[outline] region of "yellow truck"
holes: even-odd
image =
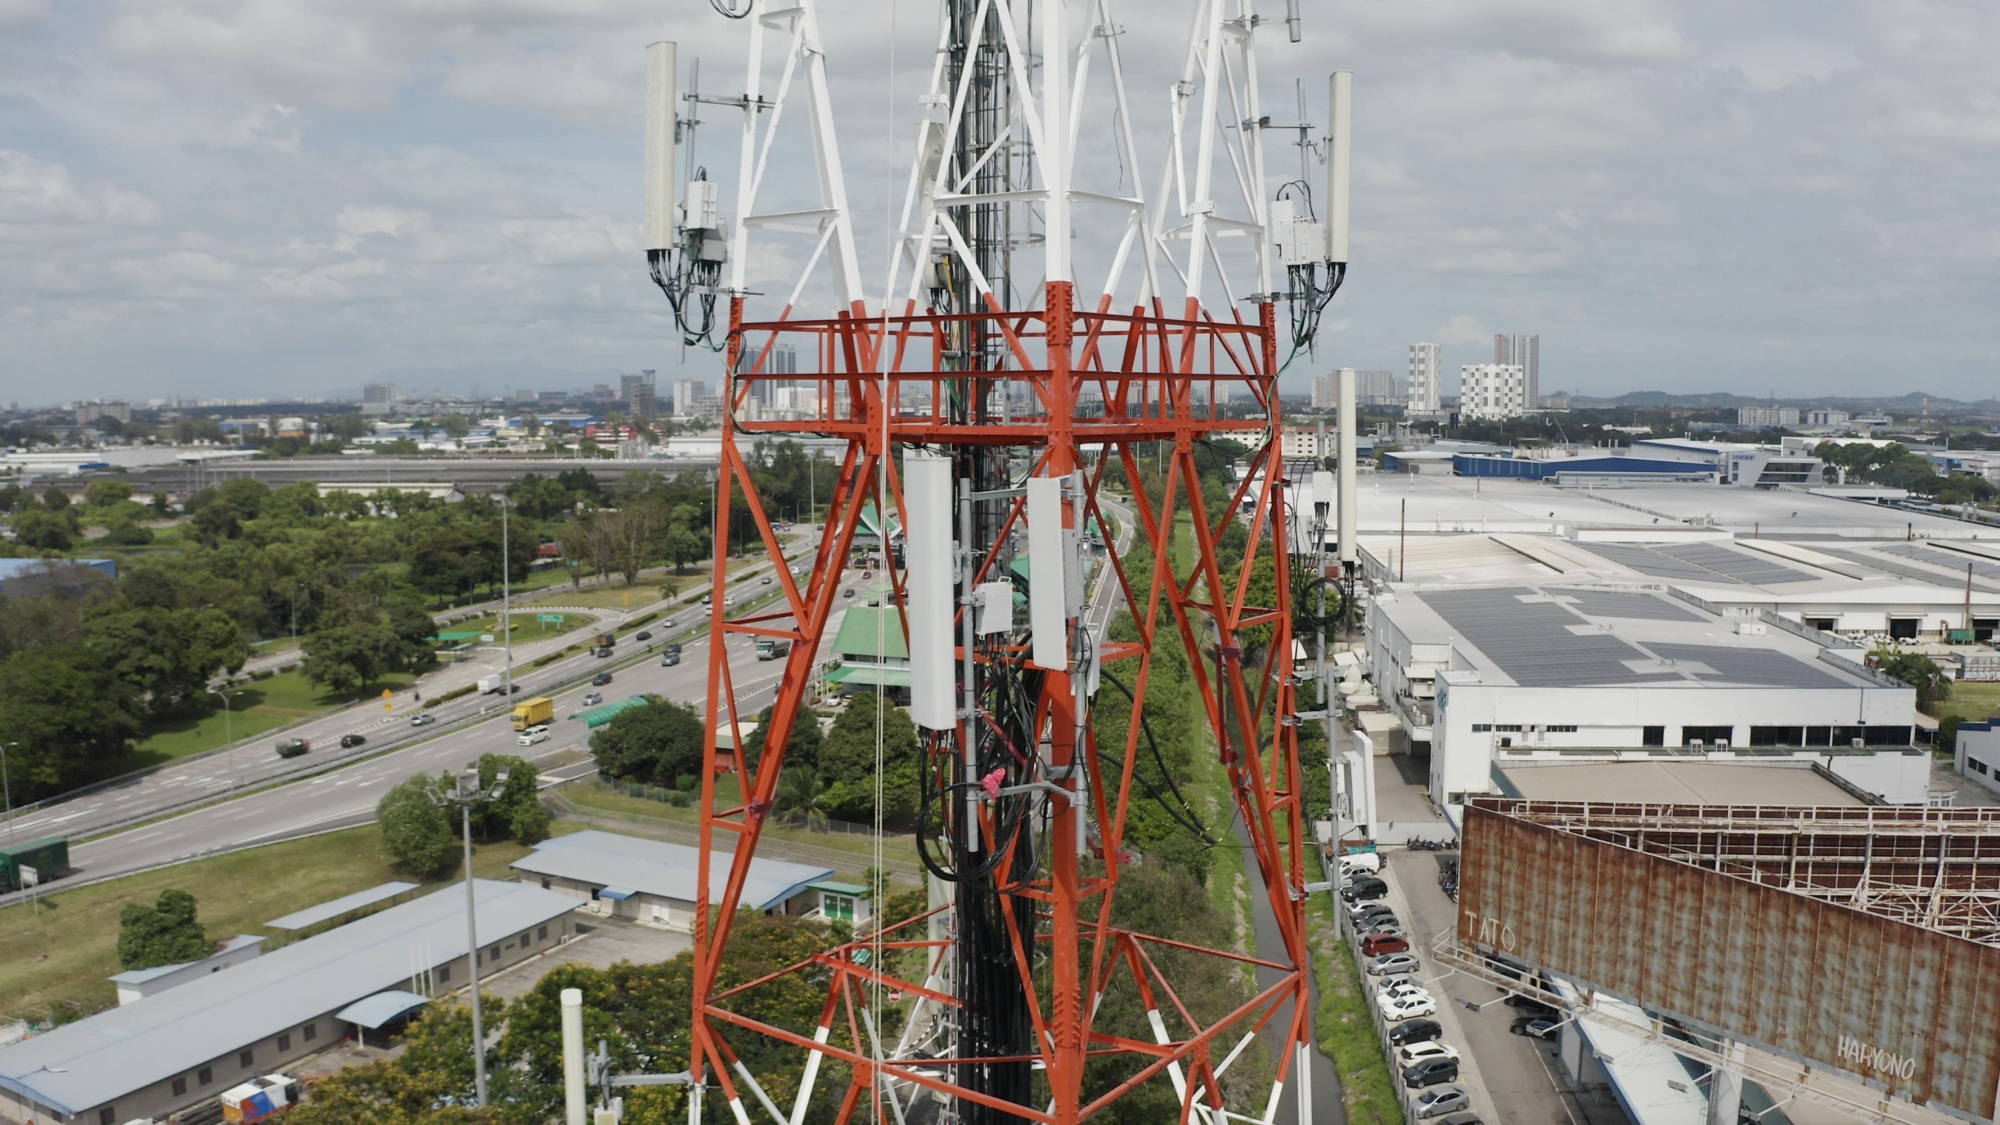
[[[535,697],[517,704],[513,709],[512,716],[513,730],[523,731],[531,727],[551,723],[554,719],[554,701],[548,697]]]

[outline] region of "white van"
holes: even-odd
[[[1338,863],[1342,875],[1349,876],[1362,873],[1378,873],[1381,868],[1381,858],[1378,852],[1360,852],[1339,856]]]

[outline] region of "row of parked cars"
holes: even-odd
[[[1370,981],[1369,996],[1389,1026],[1387,1038],[1393,1064],[1411,1097],[1416,1119],[1444,1125],[1481,1125],[1482,1119],[1470,1111],[1469,1095],[1457,1084],[1460,1068],[1459,1049],[1443,1041],[1443,1028],[1435,1018],[1439,999],[1416,980],[1422,966],[1400,919],[1383,899],[1389,889],[1377,853],[1363,853],[1342,857],[1340,864],[1345,883],[1340,892]]]

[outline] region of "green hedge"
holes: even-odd
[[[453,689],[425,700],[422,706],[426,710],[439,706],[449,701],[464,697],[473,693],[477,690],[477,685],[473,684]]]
[[[1309,927],[1313,932],[1313,965],[1322,992],[1315,1016],[1321,1051],[1333,1061],[1340,1080],[1348,1125],[1403,1125],[1405,1119],[1383,1043],[1377,1033],[1350,945],[1340,939],[1330,901],[1325,894],[1314,894],[1308,905]]]

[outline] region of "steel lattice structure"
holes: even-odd
[[[760,1107],[781,1125],[803,1122],[826,1062],[845,1073],[837,1120],[902,1121],[913,1100],[936,1095],[951,1120],[1081,1122],[1145,1081],[1171,1081],[1185,1121],[1220,1122],[1228,1068],[1261,1035],[1283,1044],[1261,1115],[1270,1121],[1310,1039],[1301,814],[1284,469],[1278,433],[1279,301],[1292,298],[1293,348],[1338,281],[1273,251],[1253,41],[1258,21],[1246,0],[1198,0],[1156,192],[1084,190],[1075,169],[1084,107],[1097,106],[1124,166],[1140,166],[1110,1],[949,0],[884,299],[864,293],[813,0],[750,12],[743,127],[733,228],[694,222],[651,246],[655,272],[691,337],[701,269],[728,260],[712,291],[728,300],[708,699],[692,1030],[693,1068],[745,1123]],[[1138,535],[1154,562],[1139,572],[1109,543],[1106,573],[1135,612],[1138,641],[1097,645],[1074,622],[1070,661],[1033,665],[1021,636],[966,642],[953,654],[968,701],[956,728],[926,735],[926,783],[937,787],[945,837],[962,842],[959,899],[901,927],[735,989],[717,986],[752,857],[756,854],[839,597],[838,577],[869,512],[909,514],[899,453],[921,447],[953,457],[971,533],[956,548],[973,581],[1005,575],[1024,512],[1023,480],[1063,481],[1067,527],[1102,519],[1108,471],[1137,483],[1147,447],[1166,449],[1164,500],[1131,490]],[[1219,1019],[1190,1012],[1156,962],[1159,950],[1192,948],[1112,925],[1158,620],[1184,645],[1257,873],[1283,936],[1282,960],[1198,951],[1267,972],[1267,983]],[[812,565],[794,576],[752,477],[751,450],[760,438],[807,435],[846,442]],[[746,759],[727,637],[771,637],[791,642],[757,762]],[[732,509],[746,510],[782,591],[772,611],[730,618],[723,591]],[[781,124],[797,102],[808,124],[819,206],[762,209]],[[806,1052],[804,1080],[788,1113],[737,1056],[730,1037],[749,1032]],[[781,303],[749,292],[745,272],[756,238],[803,234],[809,263]],[[817,1027],[784,1028],[753,1015],[759,987],[799,971],[829,984]],[[1205,505],[1197,476],[1197,445],[1220,434],[1260,449],[1222,511]],[[1132,684],[1132,718],[1117,745],[1101,746],[1086,719],[1100,668]],[[1150,1040],[1095,1027],[1097,1002],[1115,982],[1136,990],[1149,1012]],[[1080,285],[1070,230],[1087,207],[1117,236],[1091,286]],[[1012,1046],[967,1032],[992,994],[1028,1016]],[[760,420],[751,402],[773,385],[811,390],[800,417]],[[983,687],[1003,675],[1029,688],[1013,729],[992,716]],[[1138,1069],[1114,1089],[1086,1098],[1086,1062],[1125,1055]],[[1216,542],[1240,518],[1251,546],[1225,569]],[[990,907],[990,945],[967,945],[965,911]],[[885,1042],[882,1005],[899,992],[903,1032]],[[820,272],[832,302],[816,314],[801,305]],[[1193,566],[1176,574],[1174,538],[1191,532]],[[987,778],[981,757],[1003,743],[1015,755]],[[993,969],[968,1003],[969,957]],[[1251,594],[1260,564],[1276,579],[1265,605]],[[741,801],[722,799],[717,772],[739,778]],[[709,878],[717,853],[735,855],[727,880]],[[1023,843],[1022,824],[1042,826],[1045,848]],[[783,347],[799,357],[796,371],[773,369]],[[896,605],[904,601],[905,570],[890,569]],[[1017,283],[1031,252],[1042,280]],[[925,973],[897,975],[897,961],[925,963]]]

